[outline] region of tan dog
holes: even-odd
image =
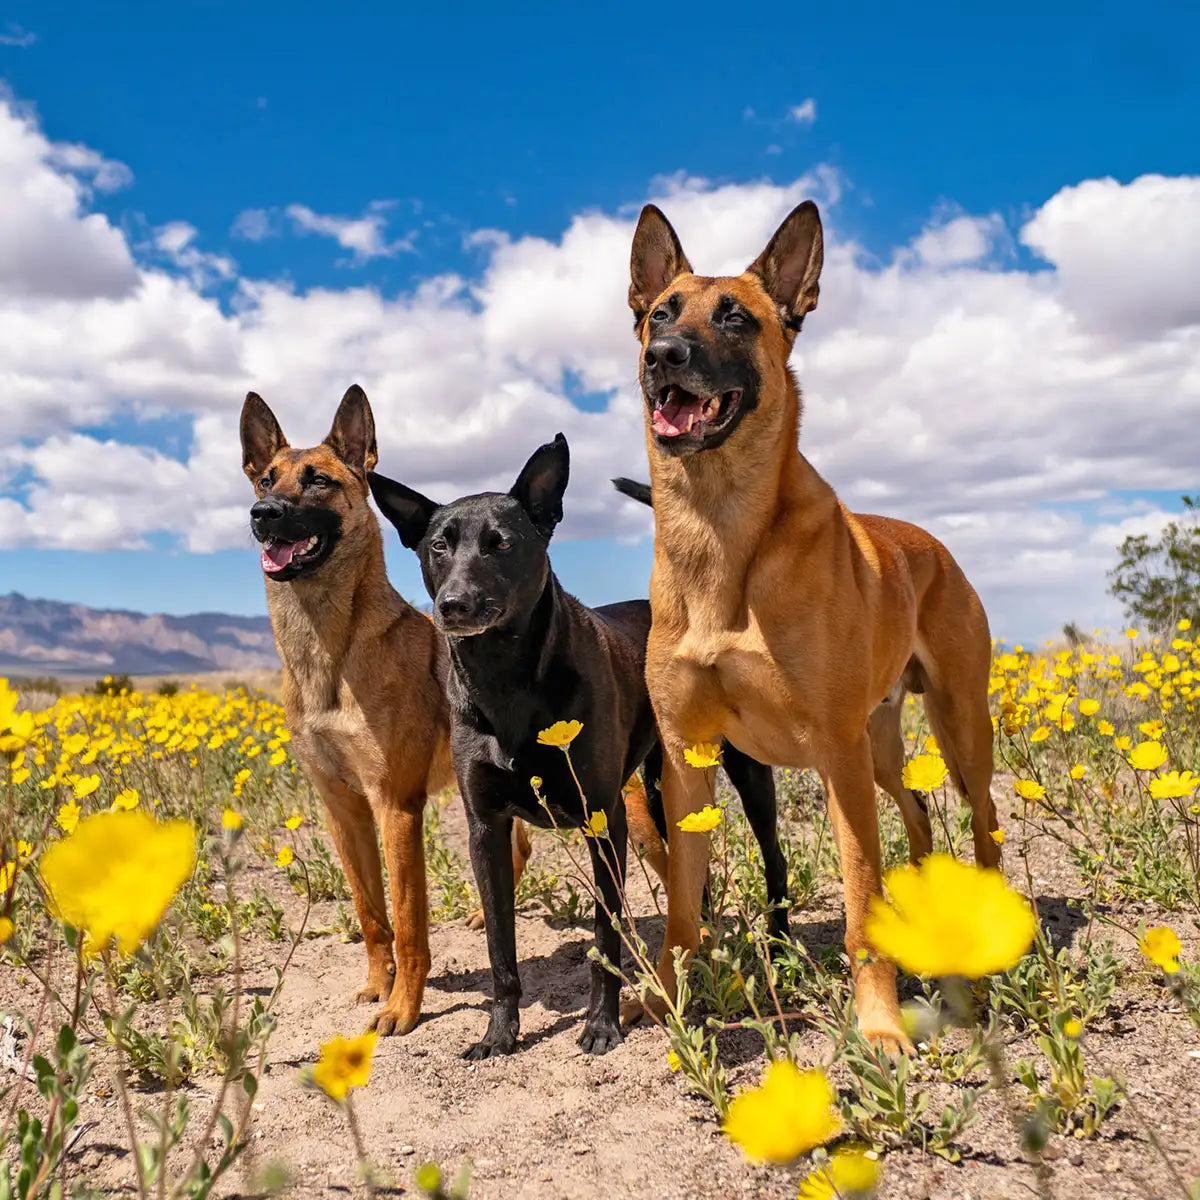
[[[787,359],[804,315],[816,307],[823,248],[817,207],[808,201],[791,212],[760,257],[739,277],[709,278],[695,275],[670,224],[653,205],[643,209],[632,247],[630,300],[639,339],[656,528],[647,677],[664,744],[663,794],[668,828],[712,799],[715,773],[686,766],[683,748],[724,737],[759,761],[820,771],[842,862],[847,920],[846,948],[857,978],[857,1015],[863,1032],[893,1050],[907,1045],[897,1001],[894,964],[860,957],[869,901],[882,890],[875,783],[895,797],[904,818],[914,862],[932,848],[930,824],[923,802],[902,784],[901,704],[906,690],[920,693],[952,778],[971,806],[976,860],[991,866],[1000,861],[992,796],[992,729],[987,703],[991,638],[979,599],[946,549],[927,532],[904,522],[850,513],[797,449],[801,402]],[[673,836],[668,857],[668,919],[658,976],[674,995],[673,946],[697,950],[701,897],[708,865],[707,837]]]
[[[295,753],[323,800],[365,940],[369,973],[357,999],[384,1002],[370,1024],[382,1034],[409,1032],[418,1020],[430,962],[422,815],[427,796],[454,783],[449,756],[447,715],[439,677],[441,645],[430,621],[395,592],[387,580],[380,529],[370,504],[366,475],[377,459],[372,413],[364,392],[355,385],[346,392],[325,443],[310,449],[292,449],[268,406],[253,392],[247,396],[240,421],[244,469],[256,489],[251,526],[260,543],[270,617],[283,669],[284,707]],[[392,893],[392,912],[389,919],[377,843],[377,830],[382,839]]]

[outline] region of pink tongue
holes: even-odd
[[[275,572],[286,568],[289,564],[300,543],[296,542],[272,542],[263,547],[260,561],[264,571]]]
[[[679,436],[690,431],[691,421],[699,421],[703,401],[685,402],[675,399],[670,399],[653,412],[652,423],[655,432],[662,436],[671,437]]]

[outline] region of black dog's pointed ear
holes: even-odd
[[[628,301],[635,318],[635,328],[640,325],[654,300],[663,292],[676,277],[692,270],[678,237],[663,213],[655,205],[647,204],[642,210],[634,236],[631,253],[631,280]]]
[[[509,494],[515,498],[527,512],[538,531],[549,541],[557,525],[563,518],[562,502],[569,478],[569,447],[564,435],[560,431],[554,440],[538,448],[526,463]]]
[[[346,392],[339,406],[329,433],[324,441],[345,464],[355,470],[372,471],[377,462],[377,454],[375,430],[372,412],[365,393],[359,385],[353,384]]]
[[[610,480],[618,492],[647,506],[653,508],[652,491],[650,484],[632,480],[626,477],[617,477]]]
[[[758,275],[765,289],[777,305],[786,328],[793,332],[798,331],[805,314],[817,306],[819,291],[819,278],[823,262],[823,232],[818,210],[815,202],[805,201],[796,207],[782,223],[759,258],[748,268],[748,272]]]
[[[416,550],[425,536],[434,513],[440,506],[430,499],[401,483],[371,471],[366,475],[372,495],[380,511],[397,529],[402,544],[408,549]]]
[[[258,394],[250,391],[246,397],[240,419],[240,433],[243,452],[243,471],[252,482],[257,482],[281,448],[287,447],[288,443],[274,414]]]

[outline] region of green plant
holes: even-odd
[[[1119,561],[1109,574],[1111,594],[1124,603],[1129,614],[1157,632],[1168,632],[1182,617],[1200,623],[1200,500],[1184,495],[1182,499],[1183,511],[1179,519],[1168,522],[1156,540],[1147,534],[1129,535],[1118,549]]]

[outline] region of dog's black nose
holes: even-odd
[[[672,368],[681,368],[689,362],[692,348],[684,338],[677,336],[664,336],[653,339],[647,346],[644,353],[644,364],[651,369],[660,366]]]
[[[268,497],[258,501],[251,507],[250,514],[252,520],[258,522],[276,520],[280,519],[284,514],[284,507],[278,500]]]
[[[438,596],[437,605],[439,615],[445,620],[463,619],[470,616],[472,611],[472,602],[467,596],[455,593]]]

